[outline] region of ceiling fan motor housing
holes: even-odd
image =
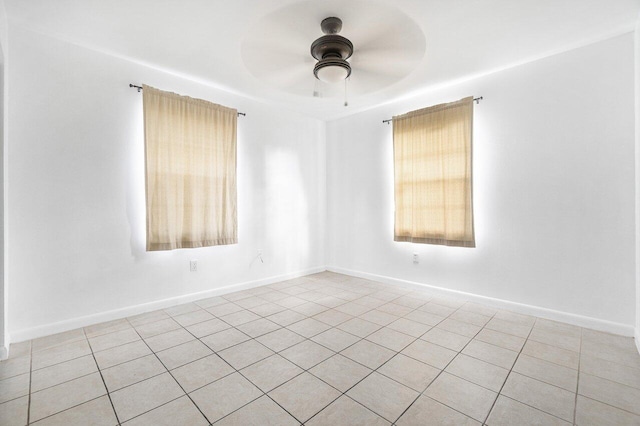
[[[353,53],[353,45],[350,40],[337,34],[342,29],[342,21],[338,18],[334,17],[330,17],[322,20],[321,27],[325,35],[317,39],[312,43],[310,51],[312,56],[318,61],[314,68],[314,74],[316,78],[321,79],[318,74],[323,68],[330,67],[338,67],[343,68],[346,74],[343,78],[348,78],[351,73],[351,69],[350,64],[346,61]]]
[[[353,44],[346,38],[336,34],[331,35],[326,35],[319,38],[314,41],[311,46],[311,54],[316,60],[321,60],[328,56],[339,57],[346,60],[353,54]]]

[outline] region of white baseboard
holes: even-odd
[[[20,342],[66,331],[99,323],[109,321],[211,297],[270,284],[327,270],[338,273],[394,285],[425,290],[437,295],[477,302],[485,305],[520,313],[563,322],[579,326],[626,336],[635,336],[635,342],[640,353],[640,330],[636,329],[630,325],[529,305],[519,303],[410,281],[332,266],[322,266],[287,274],[269,277],[258,280],[231,285],[201,292],[184,295],[99,313],[12,332],[11,337],[12,342]],[[8,346],[0,348],[0,359],[5,359],[8,355]]]
[[[325,271],[326,267],[322,266],[282,275],[274,276],[248,282],[240,283],[201,292],[193,293],[113,310],[70,319],[58,322],[20,330],[11,333],[12,342],[16,343],[36,338],[50,335],[108,321],[119,319],[155,310],[162,309],[207,298],[247,289],[253,288],[303,276]]]
[[[639,350],[638,351],[640,355],[640,327],[637,327],[635,331],[635,335],[634,338],[637,350]],[[638,314],[640,314],[639,312]]]
[[[638,336],[640,332],[630,325],[555,310],[542,307],[524,304],[445,288],[426,284],[352,270],[334,266],[327,266],[326,270],[334,272],[384,283],[413,288],[425,289],[437,295],[480,303],[489,306],[538,317],[567,323],[578,326],[611,333],[627,336],[636,336],[636,344],[640,347]]]

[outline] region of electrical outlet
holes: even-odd
[[[197,260],[191,260],[190,263],[190,271],[193,272],[197,272]]]
[[[417,253],[413,253],[413,263],[415,264],[419,264],[419,255]]]

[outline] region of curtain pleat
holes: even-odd
[[[168,250],[231,244],[237,243],[237,197],[236,192],[237,110],[204,101],[159,90],[143,84],[143,99],[145,142],[147,228],[147,251]]]
[[[393,117],[394,168],[395,190],[395,218],[394,241],[400,241],[468,247],[475,247],[472,193],[472,152],[473,96],[458,101],[434,106]]]

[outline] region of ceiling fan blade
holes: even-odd
[[[266,61],[272,56],[276,55],[281,59],[285,59],[285,55],[289,55],[291,60],[298,62],[308,57],[310,61],[313,59],[310,54],[308,45],[302,42],[285,43],[274,41],[270,36],[269,38],[246,40],[241,47],[241,53],[244,60],[251,58]]]
[[[315,61],[311,56],[310,49],[312,42],[323,35],[320,24],[326,17],[339,17],[343,23],[340,35],[352,41],[355,50],[349,61],[352,67],[352,73],[347,86],[348,93],[355,96],[379,90],[405,77],[416,68],[424,56],[425,42],[421,28],[408,16],[393,6],[382,3],[374,4],[364,0],[300,0],[278,10],[256,23],[241,43],[241,56],[249,72],[264,82],[290,93],[306,96],[313,96],[314,91],[322,93],[322,97],[344,97],[344,83],[328,85],[317,81],[312,73]]]
[[[351,77],[348,83],[348,92],[353,95],[359,95],[372,92],[371,87],[378,87],[382,88],[391,84],[397,80],[397,78],[390,76],[385,76],[385,75],[375,71],[370,71],[366,69],[358,69],[352,71]]]
[[[313,68],[299,62],[297,65],[281,66],[271,64],[268,68],[263,68],[258,78],[268,83],[268,84],[278,88],[287,90],[288,92],[303,96],[309,96],[313,95],[315,78],[313,74]]]
[[[309,32],[308,24],[306,27],[296,20],[286,20],[282,15],[275,15],[272,19],[259,23],[243,41],[241,47],[241,56],[246,67],[256,78],[276,87],[298,95],[308,96],[312,95],[314,88],[314,82],[313,67],[316,62],[310,53],[310,44],[312,40],[305,32]]]
[[[350,38],[354,46],[354,53],[349,60],[352,67],[349,92],[355,96],[380,90],[408,76],[423,60],[426,46],[423,33],[419,26],[404,14],[393,8],[367,8],[356,15],[350,20],[344,19],[344,36]]]
[[[421,30],[411,21],[407,21],[406,15],[393,8],[386,9],[376,8],[369,8],[362,10],[350,20],[344,20],[344,27],[343,35],[352,41],[356,49],[382,45],[393,46],[401,49],[403,41],[407,42],[414,41],[416,30],[421,34]]]
[[[421,62],[422,57],[404,51],[381,49],[358,52],[358,55],[354,55],[351,60],[352,72],[357,74],[358,70],[363,70],[377,73],[384,76],[389,76],[398,77],[407,75]]]
[[[297,66],[291,66],[275,69],[266,76],[272,82],[280,87],[287,87],[288,85],[295,84],[308,80],[312,82],[313,74],[312,70],[302,64],[298,64]]]

